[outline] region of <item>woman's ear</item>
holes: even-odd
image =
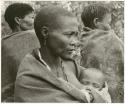
[[[48,36],[48,27],[44,26],[41,28],[41,34],[45,37],[47,38]]]
[[[19,17],[15,17],[14,19],[17,24],[19,25],[20,23],[20,18]]]

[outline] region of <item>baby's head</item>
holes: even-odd
[[[81,75],[80,80],[81,83],[86,87],[92,87],[97,89],[100,90],[104,87],[105,83],[105,78],[103,72],[100,72],[102,71],[94,68],[89,68],[85,70],[84,70]]]
[[[92,28],[92,29],[96,29],[109,30],[110,28],[111,17],[111,13],[107,5],[105,4],[93,4],[86,6],[83,10],[81,17],[82,21],[86,28],[87,27]]]

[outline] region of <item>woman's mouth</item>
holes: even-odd
[[[72,53],[76,50],[74,49],[68,49],[67,52],[71,54]]]

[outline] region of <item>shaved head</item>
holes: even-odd
[[[49,31],[55,30],[61,28],[61,23],[60,19],[62,19],[64,17],[75,17],[72,13],[58,6],[46,6],[48,7],[43,7],[39,12],[36,17],[34,21],[34,26],[36,34],[38,38],[39,39],[40,39],[42,35],[41,32],[42,27],[46,27],[50,30]]]

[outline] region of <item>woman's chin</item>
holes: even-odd
[[[71,54],[64,54],[66,55],[61,55],[61,58],[66,59],[73,59],[73,55]]]

